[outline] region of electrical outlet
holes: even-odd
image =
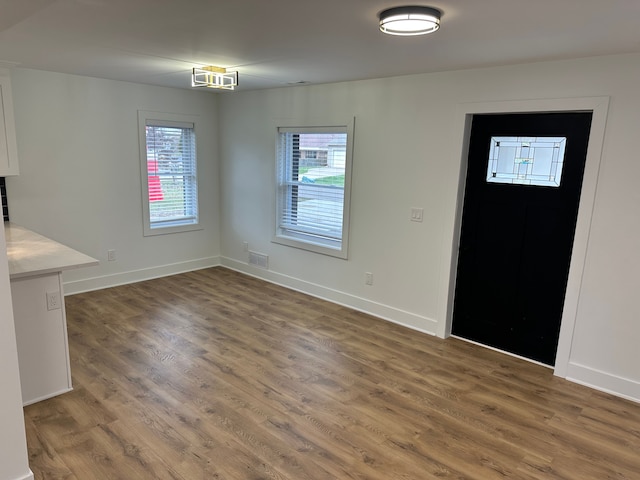
[[[46,292],[47,310],[50,310],[48,311],[59,309],[61,308],[61,298],[59,290],[54,292]]]
[[[365,284],[368,285],[373,285],[373,274],[370,272],[366,272],[365,275]]]
[[[107,256],[108,261],[115,261],[116,259],[116,251],[113,249],[109,250],[108,249]]]
[[[422,222],[423,220],[423,209],[421,208],[417,208],[413,207],[415,208],[411,208],[411,221],[418,222]]]
[[[249,246],[248,242],[243,242],[243,250],[244,252],[248,252],[249,250]]]

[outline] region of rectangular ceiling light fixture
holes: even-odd
[[[228,90],[234,90],[238,83],[238,72],[227,72],[225,68],[209,66],[198,68],[193,68],[192,75],[192,87],[204,87]]]

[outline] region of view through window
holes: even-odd
[[[141,153],[142,169],[146,185],[143,184],[145,208],[145,232],[150,235],[172,231],[181,231],[198,224],[198,206],[195,129],[193,123],[147,118],[142,126],[144,138],[144,153]]]
[[[343,250],[346,211],[345,194],[349,171],[348,136],[346,127],[340,128],[310,128],[280,128],[278,150],[278,175],[279,179],[277,232],[276,237],[284,237],[297,242],[305,243],[339,251]]]

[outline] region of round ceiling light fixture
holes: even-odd
[[[380,30],[384,33],[393,35],[406,36],[422,35],[434,32],[439,29],[440,23],[441,12],[435,8],[422,6],[403,6],[386,9],[379,14],[379,20]]]

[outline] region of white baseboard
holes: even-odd
[[[437,324],[436,320],[372,301],[323,286],[269,270],[265,270],[227,257],[221,257],[221,265],[230,269],[279,285],[319,298],[360,311],[420,332],[432,335],[436,335]]]
[[[127,284],[168,276],[211,267],[220,266],[220,257],[216,256],[183,262],[130,271],[114,274],[63,283],[64,291],[65,295],[69,295]]]
[[[582,365],[570,362],[568,368],[566,378],[568,380],[582,385],[636,402],[640,403],[640,382],[618,376]]]
[[[33,472],[29,469],[29,472],[26,474],[19,477],[17,477],[13,480],[34,480],[34,476]]]
[[[73,391],[73,388],[67,388],[43,396],[26,400],[26,402],[23,398],[23,407],[25,407],[60,395]]]

